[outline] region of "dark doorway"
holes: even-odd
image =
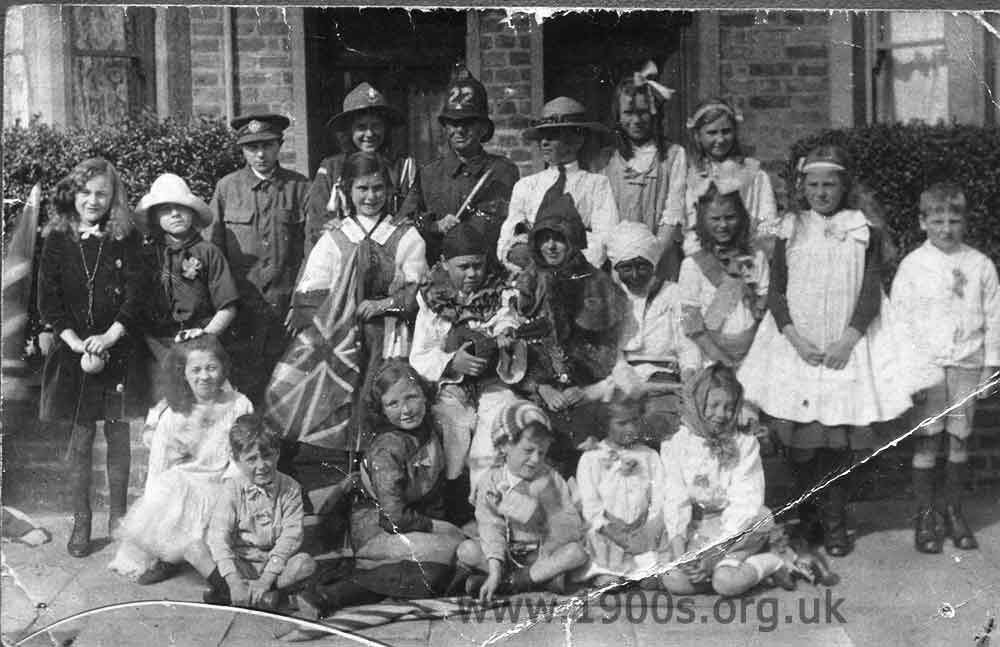
[[[693,14],[685,12],[661,11],[638,11],[621,14],[607,11],[562,13],[543,22],[545,97],[568,96],[584,102],[592,117],[610,126],[612,102],[614,87],[621,78],[641,69],[651,59],[659,68],[659,82],[678,91],[668,103],[665,118],[666,131],[674,142],[683,142],[684,122],[690,106],[697,102],[697,97],[690,97],[691,61],[689,55]]]
[[[392,104],[403,110],[407,117],[407,125],[392,132],[393,148],[414,156],[420,164],[437,156],[441,139],[436,116],[443,102],[443,96],[454,65],[465,60],[466,13],[454,10],[416,11],[377,9],[358,9],[306,8],[305,13],[306,38],[307,106],[310,136],[309,147],[310,173],[314,173],[322,158],[339,151],[336,138],[326,125],[327,119],[340,112],[345,95],[360,82],[367,81],[384,93]]]

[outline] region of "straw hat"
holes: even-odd
[[[196,229],[205,229],[212,223],[214,216],[206,203],[191,192],[186,182],[180,177],[171,173],[165,173],[156,178],[149,190],[140,200],[136,209],[136,214],[142,218],[146,218],[149,210],[157,205],[169,203],[178,204],[190,208],[195,214],[192,224]]]
[[[543,106],[540,118],[534,120],[533,125],[523,132],[523,138],[530,140],[540,139],[544,130],[558,128],[581,128],[590,130],[598,134],[605,135],[611,131],[601,123],[587,120],[585,106],[580,102],[568,97],[557,97]]]
[[[337,130],[342,130],[350,127],[351,120],[360,113],[370,111],[377,113],[385,119],[388,125],[397,125],[405,122],[403,115],[398,109],[390,105],[383,94],[366,82],[362,82],[352,90],[344,99],[342,112],[334,116],[327,122],[327,126]]]

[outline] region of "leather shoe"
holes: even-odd
[[[962,513],[960,505],[947,505],[945,512],[945,519],[946,533],[951,537],[955,547],[964,550],[973,550],[978,548],[978,544]]]
[[[72,557],[83,558],[89,555],[91,550],[90,537],[91,539],[91,517],[82,515],[74,515],[74,525],[67,546],[67,551]]]
[[[920,510],[917,515],[915,522],[915,530],[914,541],[916,550],[922,553],[931,554],[941,553],[942,549],[942,542],[937,529],[937,515],[933,507],[928,507]]]

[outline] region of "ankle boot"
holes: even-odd
[[[848,487],[845,481],[850,477],[844,476],[828,485],[824,490],[821,505],[824,547],[829,555],[835,557],[842,557],[847,555],[852,551],[853,547],[848,531],[847,516]],[[846,466],[842,465],[845,452],[831,450],[822,450],[821,468],[825,475],[832,475]]]
[[[795,536],[811,544],[817,544],[822,541],[823,531],[819,512],[817,506],[817,499],[823,494],[819,493],[799,504],[797,512],[798,516],[798,524],[795,530]],[[795,462],[791,464],[796,491],[795,496],[800,496],[816,485],[822,475],[818,474],[817,460],[815,458],[802,462]]]
[[[914,539],[915,547],[918,552],[933,554],[941,552],[942,544],[937,525],[937,514],[934,507],[935,472],[934,468],[921,468],[913,467],[912,472],[913,489],[918,511],[915,520],[915,532]]]
[[[90,543],[91,535],[91,516],[88,514],[74,514],[74,525],[67,546],[67,551],[72,557],[83,558],[90,554],[91,547]]]
[[[968,464],[964,462],[958,463],[947,461],[945,471],[944,501],[945,505],[945,532],[950,536],[955,547],[964,550],[978,549],[978,543],[967,523],[961,509],[961,500],[968,470]]]
[[[107,471],[109,495],[109,509],[108,536],[113,538],[119,524],[126,513],[130,463],[129,427],[127,423],[119,421],[106,421],[104,429],[107,446]]]
[[[231,604],[230,592],[228,584],[222,576],[216,567],[208,577],[207,581],[209,588],[203,595],[203,601],[208,604],[223,605],[227,605]]]
[[[531,579],[529,567],[521,567],[512,573],[501,582],[500,588],[499,592],[506,595],[522,593],[531,591],[536,587],[535,582]]]

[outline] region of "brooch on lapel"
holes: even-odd
[[[182,260],[182,276],[189,280],[194,280],[197,278],[202,267],[202,263],[199,259],[192,257],[188,257]]]

